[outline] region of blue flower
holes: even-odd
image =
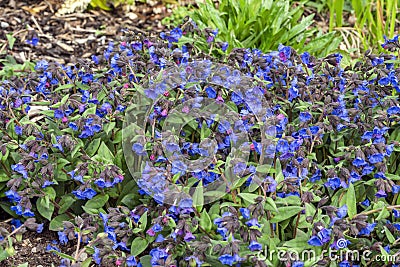
[[[391,116],[397,114],[399,114],[400,112],[400,107],[396,106],[393,106],[387,109],[387,111],[388,115]]]
[[[262,245],[259,243],[255,241],[251,241],[249,246],[247,247],[251,250],[249,251],[257,251],[262,250]]]
[[[241,208],[239,209],[243,217],[243,218],[248,219],[250,218],[250,210],[246,208]]]
[[[366,236],[370,235],[370,234],[374,229],[377,224],[378,223],[368,223],[368,224],[365,228],[361,229],[358,235],[368,235]]]
[[[223,52],[227,52],[225,51],[227,50],[229,45],[228,42],[224,42],[221,44],[221,48]]]
[[[257,218],[254,218],[246,222],[246,225],[249,227],[254,227],[252,226],[261,227],[261,226],[258,222]]]
[[[361,202],[361,204],[368,207],[370,204],[370,202],[368,198],[365,199],[365,200]]]
[[[91,188],[87,188],[83,191],[77,190],[71,192],[79,199],[91,199],[98,193]]]
[[[383,198],[387,197],[387,193],[383,190],[382,189],[378,191],[375,195],[377,198]]]
[[[296,261],[292,263],[291,267],[304,267],[304,262],[298,261]]]
[[[67,244],[69,240],[67,236],[63,231],[59,231],[58,233],[58,237],[61,244],[65,245]]]
[[[368,157],[369,161],[371,164],[375,164],[383,161],[384,157],[382,153],[376,153],[374,154],[373,154]]]
[[[231,266],[232,266],[235,261],[235,257],[231,255],[227,254],[225,254],[223,255],[218,258],[221,263],[224,264]]]
[[[23,130],[21,126],[16,125],[14,128],[16,134],[20,136],[23,134]]]
[[[312,236],[308,241],[307,243],[312,246],[322,246],[323,243],[321,241],[317,236]]]
[[[11,201],[14,202],[18,202],[22,199],[21,198],[18,193],[18,192],[11,190],[9,190],[5,192],[6,197]]]
[[[340,187],[341,183],[341,182],[340,178],[336,177],[332,177],[334,178],[329,178],[325,184],[325,186],[326,186],[332,189],[333,190],[335,190]]]
[[[166,260],[169,255],[164,249],[156,248],[153,249],[149,252],[151,253],[149,253],[152,258],[151,257],[151,262],[152,266],[157,265],[159,260]]]
[[[138,264],[134,256],[130,256],[126,259],[126,263],[128,267],[135,266],[139,265]]]
[[[35,46],[37,45],[39,41],[38,37],[35,36],[31,39],[27,39],[26,42],[27,44],[31,44],[31,45]]]
[[[49,66],[48,62],[45,60],[41,60],[40,62],[39,60],[34,68],[36,70],[47,70],[47,69]]]
[[[359,157],[357,157],[353,160],[352,165],[356,167],[361,167],[367,165],[367,162],[363,159]]]
[[[306,122],[312,119],[312,115],[308,112],[300,112],[299,118],[300,120],[300,122]]]
[[[25,166],[22,166],[24,165],[17,163],[19,164],[11,165],[11,169],[14,171],[23,175],[23,178],[28,178],[28,174],[25,168]]]
[[[99,248],[95,247],[94,246],[94,251],[95,251],[93,255],[93,260],[94,258],[95,263],[99,265],[101,263],[100,250]]]
[[[277,143],[276,148],[277,152],[285,153],[289,151],[289,146],[288,142],[284,139],[280,139]]]
[[[193,206],[193,200],[189,198],[185,198],[187,199],[182,199],[179,204],[179,208],[184,209],[192,208]]]
[[[347,214],[347,206],[346,204],[344,205],[338,209],[337,214],[338,218],[344,218]]]
[[[205,90],[205,91],[207,94],[208,98],[216,98],[217,94],[215,90],[210,86],[208,86]]]
[[[143,145],[139,143],[134,143],[132,147],[132,151],[133,151],[139,156],[143,156],[147,155],[147,154],[146,150],[145,150]]]

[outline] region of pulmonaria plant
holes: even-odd
[[[79,256],[85,251],[91,255],[83,264],[134,266],[325,266],[336,260],[340,266],[361,266],[360,259],[332,258],[322,252],[327,249],[342,250],[371,250],[369,262],[380,253],[395,254],[399,251],[394,242],[399,238],[399,152],[400,130],[398,126],[400,110],[398,81],[400,74],[394,55],[374,55],[368,52],[353,65],[342,69],[340,53],[317,59],[307,53],[299,55],[292,48],[281,45],[277,51],[265,54],[259,50],[235,48],[227,55],[227,44],[215,42],[218,30],[206,32],[206,40],[215,53],[208,55],[196,50],[185,38],[198,31],[192,21],[159,36],[133,34],[127,31],[120,43],[110,43],[101,55],[93,55],[91,60],[80,60],[73,66],[65,66],[43,60],[36,63],[35,71],[0,83],[0,178],[2,198],[1,207],[11,215],[30,223],[28,228],[40,232],[46,227],[59,233],[58,247],[73,241],[79,248],[76,254],[62,260],[61,267],[82,263]],[[310,249],[318,253],[314,259],[293,258],[293,253],[300,253]],[[397,38],[385,41],[385,47],[396,49],[399,44]],[[48,250],[60,254],[55,243]],[[283,248],[287,253],[269,253]]]

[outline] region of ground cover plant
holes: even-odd
[[[315,26],[314,15],[316,14],[305,15],[304,10],[305,6],[303,2],[293,1],[288,0],[282,1],[262,0],[264,1],[252,0],[235,0],[231,1],[223,0],[215,1],[208,0],[204,1],[197,1],[197,8],[183,7],[174,10],[173,12],[179,20],[175,19],[172,23],[180,23],[180,16],[190,16],[201,29],[210,28],[218,28],[219,32],[217,39],[220,41],[228,42],[231,46],[228,51],[234,47],[247,48],[257,48],[264,52],[268,52],[277,49],[279,44],[290,46],[300,52],[308,52],[314,55],[320,56],[324,56],[337,50],[342,40],[341,36],[333,31],[325,34]],[[204,41],[199,47],[206,50],[207,46]],[[172,18],[165,18],[166,22],[171,23]]]
[[[399,48],[398,38],[387,40],[383,46],[389,54],[375,55],[367,51],[355,64],[342,69],[340,53],[316,58],[305,52],[300,54],[290,47],[279,45],[278,50],[266,54],[258,50],[234,48],[228,53],[228,43],[217,42],[218,30],[201,31],[189,19],[181,26],[158,36],[126,32],[125,39],[118,43],[111,43],[103,53],[69,67],[46,61],[38,61],[34,71],[3,81],[0,86],[1,208],[13,217],[14,230],[0,229],[2,246],[0,256],[4,258],[12,254],[13,237],[25,230],[41,232],[45,227],[58,232],[59,239],[49,244],[49,251],[63,257],[61,266],[239,266],[377,266],[394,264],[398,249],[400,205],[399,200],[399,94],[397,58],[390,54]],[[203,35],[211,53],[204,53],[188,42],[194,34]],[[74,241],[77,251],[72,255],[61,254],[60,247]],[[349,252],[359,251],[359,257],[347,257]]]

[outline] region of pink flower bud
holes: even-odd
[[[250,145],[250,148],[253,152],[255,149],[255,147],[253,143]]]

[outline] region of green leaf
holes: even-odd
[[[386,236],[388,238],[389,244],[393,244],[394,243],[396,239],[395,238],[388,228],[386,226],[384,227]]]
[[[194,193],[193,196],[193,206],[199,211],[197,212],[201,212],[202,208],[204,204],[204,193],[203,188],[202,181],[200,181],[196,188]]]
[[[104,132],[108,135],[113,129],[115,129],[116,124],[115,122],[111,122],[106,124],[105,124],[104,128]]]
[[[277,223],[285,220],[295,215],[296,215],[303,210],[303,208],[298,206],[288,206],[286,207],[279,207],[278,210],[277,214],[269,221],[272,223]]]
[[[38,211],[42,216],[50,221],[52,217],[52,215],[54,211],[54,204],[51,203],[48,196],[44,196],[46,197],[40,197],[37,202],[36,206]]]
[[[351,182],[347,190],[346,197],[346,203],[348,210],[348,216],[351,218],[355,215],[357,214],[356,200],[356,196],[354,188],[354,186]]]
[[[52,219],[49,226],[49,230],[52,231],[62,231],[64,228],[63,223],[64,221],[68,221],[70,218],[69,216],[65,214],[61,214]]]
[[[146,250],[147,247],[149,243],[147,240],[141,237],[137,237],[132,241],[131,248],[131,254],[136,257],[137,256],[145,250]]]
[[[6,182],[12,178],[10,177],[2,170],[0,170],[0,182]]]
[[[259,198],[259,195],[250,193],[239,193],[238,196],[242,198],[244,200],[252,204],[256,203],[255,202],[255,200],[258,196]]]
[[[276,205],[274,200],[270,197],[268,197],[267,196],[266,201],[264,208],[267,210],[274,211],[278,212],[278,209]]]
[[[98,209],[104,206],[107,202],[109,198],[110,197],[106,194],[107,195],[98,195],[87,201],[87,202],[85,205],[86,208],[93,209]]]
[[[212,228],[212,223],[211,219],[209,215],[206,211],[204,211],[201,213],[200,220],[200,225],[205,231],[210,232]]]
[[[88,146],[86,150],[87,155],[91,157],[93,157],[97,151],[101,143],[101,138],[96,138],[98,139],[94,139]]]
[[[68,210],[69,207],[76,201],[75,198],[70,195],[64,195],[63,197],[62,195],[60,202],[59,201],[60,208],[58,212],[59,214],[63,213]]]
[[[15,42],[16,40],[16,38],[12,35],[14,34],[8,33],[10,34],[6,34],[7,42],[8,40],[9,49],[12,50]]]
[[[99,148],[98,153],[97,155],[106,160],[112,162],[114,159],[114,157],[112,153],[108,147],[104,142],[102,142]]]
[[[140,258],[140,262],[142,265],[142,267],[152,267],[153,265],[152,266],[151,261],[152,257],[149,255],[145,255],[147,256],[144,256]]]

